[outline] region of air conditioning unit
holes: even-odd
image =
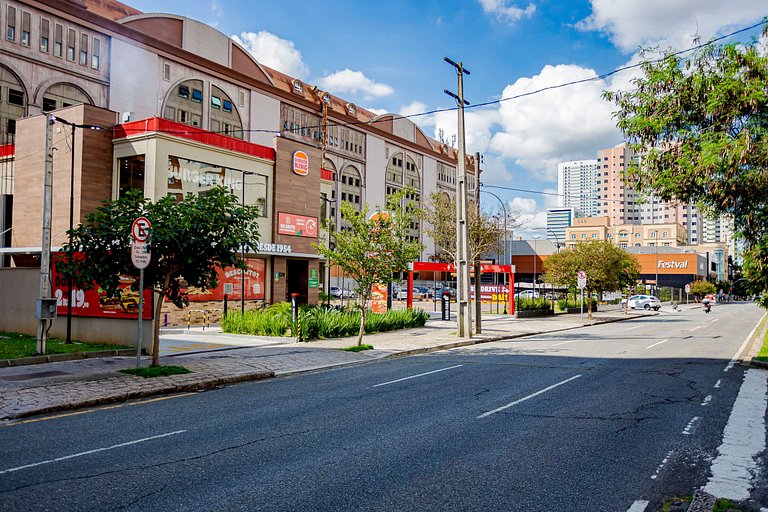
[[[134,116],[134,112],[124,112],[122,113],[121,114],[121,122],[124,123],[130,122]]]

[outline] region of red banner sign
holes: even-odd
[[[120,293],[115,297],[107,297],[106,292],[97,286],[89,290],[84,290],[73,287],[71,297],[67,297],[67,281],[52,262],[51,273],[53,281],[53,295],[57,300],[57,315],[66,316],[68,308],[68,301],[72,299],[72,316],[83,317],[110,318],[136,319],[138,314],[138,307],[139,297],[138,292],[130,289],[135,280],[133,277],[121,276],[120,281]],[[151,320],[153,313],[152,290],[144,289],[143,320]]]
[[[282,212],[278,214],[278,234],[316,238],[318,235],[318,222],[317,218],[291,214]]]
[[[265,300],[265,277],[266,263],[264,259],[246,259],[248,269],[243,277],[241,269],[229,268],[218,271],[218,285],[215,289],[205,290],[190,287],[186,291],[191,302],[215,301],[223,301],[225,293],[229,300],[238,300],[242,299],[243,280],[245,285],[245,300]]]

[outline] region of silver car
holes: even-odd
[[[660,310],[661,304],[658,298],[654,296],[640,294],[629,297],[628,302],[628,306],[633,309],[645,309],[647,310],[652,309],[656,311]]]

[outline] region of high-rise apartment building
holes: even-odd
[[[598,200],[599,173],[597,161],[593,160],[580,160],[558,163],[558,207],[573,208],[577,216],[592,216],[600,214],[600,204]]]
[[[575,218],[575,213],[574,208],[569,208],[564,207],[560,208],[551,208],[547,210],[547,239],[555,244],[559,247],[563,247],[565,243],[566,229],[572,225]]]

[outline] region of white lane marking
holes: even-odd
[[[711,323],[714,323],[718,321],[719,319],[720,318],[716,318],[712,320],[711,319]]]
[[[570,341],[569,341],[558,343],[552,345],[553,347],[567,344],[574,343],[580,340],[572,340]]]
[[[719,380],[715,383],[714,387],[715,389],[719,389],[721,385],[721,379],[717,379]]]
[[[415,375],[402,378],[395,380],[374,385],[373,387],[378,387],[387,385],[403,381],[420,377],[441,372],[461,367],[464,365],[456,365],[449,367],[440,369]]]
[[[628,510],[627,512],[643,512],[647,507],[649,503],[649,501],[641,500],[636,500]]]
[[[639,325],[625,329],[625,331],[628,331],[640,328],[644,326],[645,325],[641,325],[643,324]]]
[[[477,419],[481,419],[491,415],[509,408],[513,406],[528,400],[576,379],[580,378],[583,375],[579,374],[560,382],[543,389],[525,397],[493,410],[487,412],[477,416]]]
[[[762,322],[762,318],[748,335],[729,363],[724,370],[724,372],[728,372],[735,365],[739,358],[739,356],[745,349],[758,327]],[[765,313],[763,317],[765,319]]]
[[[754,457],[766,449],[766,435],[765,412],[768,407],[768,382],[764,370],[748,369],[745,375],[744,380],[737,396],[723,434],[722,443],[718,449],[718,454],[710,468],[711,476],[703,489],[707,492],[723,498],[742,501],[750,496],[751,480],[757,469],[757,463]]]
[[[43,465],[66,460],[105,451],[153,440],[187,432],[186,430],[180,430],[136,440],[118,444],[107,447],[90,450],[69,455],[25,465],[0,471],[0,474],[8,473]]]
[[[658,479],[657,478],[661,471],[665,466],[670,459],[674,452],[674,450],[670,450],[662,461],[657,468],[655,472],[651,477],[652,480]]]
[[[686,435],[690,435],[692,433],[692,429],[695,423],[700,420],[700,417],[696,416],[695,417],[691,419],[691,420],[683,431],[682,434]]]
[[[703,327],[704,326],[698,325],[700,326],[697,326],[689,330],[689,332],[692,332]]]
[[[656,346],[666,342],[670,340],[668,339],[664,339],[645,348],[648,349],[649,349]]]
[[[712,399],[712,395],[708,395],[703,401],[701,404],[701,406],[705,406],[709,404]]]

